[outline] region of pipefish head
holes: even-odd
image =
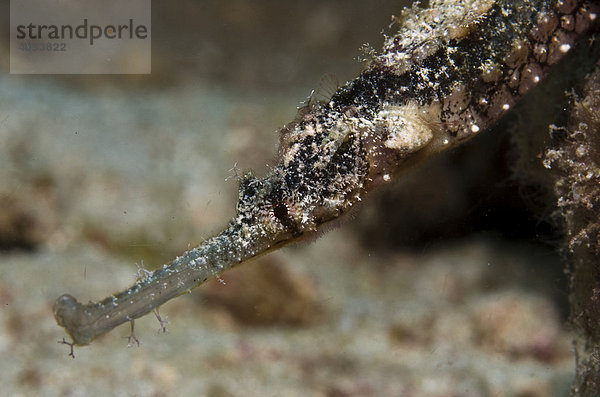
[[[241,179],[239,188],[236,223],[248,227],[259,225],[261,232],[278,242],[310,235],[318,231],[321,225],[337,218],[345,213],[361,198],[368,175],[369,167],[364,139],[366,127],[357,120],[341,112],[332,111],[324,106],[311,106],[310,111],[298,120],[282,129],[278,163],[267,177],[260,179],[248,172]]]

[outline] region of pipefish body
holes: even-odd
[[[131,287],[97,302],[81,303],[68,293],[59,297],[54,305],[55,319],[71,335],[73,345],[86,345],[122,323],[134,320],[154,310],[167,301],[196,287],[207,280],[247,260],[293,242],[316,235],[324,226],[349,212],[373,189],[392,180],[405,170],[432,156],[462,143],[484,131],[506,113],[528,92],[542,81],[556,64],[579,42],[584,42],[598,27],[599,1],[551,0],[437,0],[427,10],[416,7],[404,11],[397,34],[387,38],[380,54],[374,56],[360,75],[337,90],[328,102],[312,102],[300,110],[295,120],[281,130],[278,162],[269,175],[260,178],[247,171],[240,179],[237,212],[224,231],[138,281]]]

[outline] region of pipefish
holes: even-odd
[[[71,345],[86,345],[122,323],[134,320],[154,310],[167,301],[196,287],[209,279],[249,259],[317,234],[329,223],[341,217],[359,204],[371,190],[396,178],[408,169],[436,154],[461,144],[489,128],[547,76],[552,69],[577,43],[586,41],[598,27],[599,1],[533,0],[518,2],[507,0],[437,0],[426,9],[415,6],[402,12],[397,33],[386,38],[382,51],[372,56],[362,73],[335,91],[329,101],[311,101],[299,111],[296,119],[281,130],[278,160],[269,175],[261,178],[248,171],[240,177],[236,215],[223,231],[138,281],[131,287],[97,302],[81,303],[69,294],[61,295],[53,305],[56,322],[72,337]]]

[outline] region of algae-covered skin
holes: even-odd
[[[428,10],[414,7],[398,18],[399,31],[386,40],[382,52],[371,59],[363,73],[336,91],[328,102],[309,102],[298,114],[294,121],[281,130],[279,159],[269,175],[260,179],[249,172],[240,177],[237,214],[224,231],[144,278],[128,289],[98,302],[82,304],[70,295],[63,295],[55,302],[54,313],[58,324],[65,327],[75,345],[85,345],[118,325],[145,315],[171,298],[188,291],[210,278],[251,258],[300,239],[311,237],[358,205],[368,192],[421,161],[470,139],[486,129],[506,113],[524,95],[544,79],[553,66],[597,27],[599,8],[597,2],[587,1],[435,1]]]
[[[546,150],[544,164],[556,178],[554,188],[557,200],[557,207],[564,220],[571,289],[571,324],[577,329],[580,339],[575,342],[577,362],[576,375],[571,392],[573,396],[596,396],[600,386],[600,330],[598,323],[600,316],[600,303],[598,296],[600,277],[598,270],[598,260],[600,251],[600,151],[600,68],[597,66],[594,72],[589,75],[581,95],[573,97],[567,126],[561,128],[554,126],[551,130],[553,134],[564,134],[563,139],[559,139],[553,148]]]

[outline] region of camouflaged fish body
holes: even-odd
[[[168,300],[197,286],[209,278],[248,259],[320,231],[323,225],[340,217],[358,204],[369,190],[386,182],[411,165],[477,135],[499,119],[525,94],[539,83],[556,63],[580,40],[597,27],[599,8],[598,1],[498,1],[488,0],[454,1],[432,1],[431,8],[407,10],[401,18],[398,33],[386,39],[382,53],[374,57],[360,76],[337,90],[329,102],[312,103],[301,109],[295,121],[282,129],[278,163],[267,177],[257,178],[249,172],[241,177],[236,216],[223,232],[156,271],[127,290],[98,302],[82,304],[70,295],[63,295],[56,302],[54,311],[58,324],[64,327],[77,345],[83,345],[120,324],[142,316]]]

